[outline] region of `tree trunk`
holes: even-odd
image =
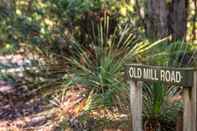
[[[181,40],[185,39],[186,35],[187,27],[187,12],[188,0],[173,0],[171,4],[171,9],[169,10],[173,13],[170,14],[171,22],[172,23],[169,23],[171,27],[172,35],[173,40],[176,40],[181,39]]]
[[[184,112],[180,111],[179,110],[176,122],[176,131],[183,131],[183,113]]]
[[[154,38],[158,39],[163,38],[169,35],[168,24],[168,14],[169,14],[165,0],[148,0],[147,3],[146,26],[147,35],[151,38],[156,39]]]
[[[15,5],[16,1],[14,0],[0,0],[0,10],[5,12],[9,15],[14,15],[16,4]]]
[[[166,0],[149,0],[147,1],[147,5],[146,24],[146,32],[148,37],[151,38],[156,39],[160,39],[167,36],[171,35],[174,41],[175,40],[181,39],[181,40],[185,39],[187,28],[187,16],[188,0],[173,0],[166,2]]]

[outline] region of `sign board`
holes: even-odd
[[[143,91],[142,90],[143,86],[142,81],[152,82],[156,82],[159,81],[164,83],[167,84],[183,86],[183,99],[184,104],[183,121],[183,131],[197,131],[197,72],[196,68],[173,68],[169,67],[153,66],[138,64],[128,64],[130,65],[126,65],[125,71],[125,75],[128,81],[130,88],[130,103],[132,131],[143,131],[143,123],[142,116],[143,94],[142,96]],[[192,88],[187,88],[187,87],[191,87]],[[179,130],[181,129],[177,129],[175,130]]]
[[[126,65],[126,79],[129,80],[147,81],[158,81],[169,84],[174,85],[182,86],[187,87],[192,87],[193,85],[193,76],[194,68],[173,68],[167,67],[153,66],[138,64],[128,64],[130,65]]]

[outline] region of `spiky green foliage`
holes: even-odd
[[[145,123],[148,122],[156,125],[158,122],[160,125],[160,129],[163,131],[173,131],[175,127],[175,123],[178,112],[182,110],[182,104],[179,100],[179,102],[175,101],[175,102],[170,101],[170,99],[173,99],[173,97],[179,97],[181,91],[180,87],[170,86],[171,87],[164,85],[166,84],[158,83],[154,83],[150,84],[145,84],[143,89],[144,91],[144,115]],[[161,124],[166,124],[165,126]]]
[[[74,53],[73,57],[68,58],[70,65],[70,72],[71,76],[69,75],[65,75],[65,81],[71,85],[80,84],[86,85],[89,90],[89,92],[93,92],[94,96],[91,105],[94,108],[102,105],[107,106],[111,106],[121,101],[121,93],[127,90],[127,86],[125,83],[123,75],[124,64],[129,62],[141,62],[141,55],[148,50],[160,43],[160,41],[151,44],[146,41],[142,41],[135,36],[131,29],[128,25],[122,27],[122,26],[117,27],[114,32],[110,35],[108,29],[110,25],[107,16],[104,21],[98,25],[98,29],[93,32],[94,40],[90,42],[88,47],[84,47],[77,43],[74,44]]]
[[[143,86],[144,92],[144,120],[155,125],[159,124],[160,126],[160,130],[165,131],[171,131],[175,130],[176,117],[177,117],[178,112],[182,110],[182,102],[180,99],[182,88],[177,86],[171,86],[156,82],[157,83],[149,83],[148,85],[146,82],[144,88]],[[195,63],[194,57],[196,53],[196,50],[192,49],[191,45],[182,41],[178,41],[176,42],[170,43],[166,43],[162,45],[161,45],[153,51],[149,52],[149,56],[147,57],[146,58],[146,63],[153,65],[157,65],[169,67],[190,67],[194,65]],[[171,102],[175,99],[179,99],[177,101]],[[157,128],[159,127],[154,127]]]
[[[148,52],[146,53],[148,54],[146,58],[145,56],[145,62],[148,64],[154,65],[169,66],[178,67],[187,66],[191,66],[195,64],[194,60],[192,63],[193,56],[194,58],[196,53],[196,52],[195,48],[193,48],[194,46],[188,43],[181,41],[175,41],[177,42],[168,43],[170,42],[166,43],[160,44],[160,46],[157,46],[155,49]],[[186,61],[183,61],[187,59],[187,63]]]

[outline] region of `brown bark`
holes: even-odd
[[[176,122],[176,131],[183,131],[183,112],[181,111],[179,111]]]
[[[193,41],[197,40],[197,25],[195,24],[197,20],[197,0],[193,0],[194,5],[194,9],[195,13],[193,17],[193,28],[192,26],[193,30],[192,28],[192,34],[193,36],[192,41]]]
[[[156,39],[160,39],[167,36],[172,35],[173,40],[184,39],[185,39],[187,28],[187,14],[188,4],[188,0],[172,0],[170,3],[170,0],[167,4],[166,0],[149,0],[147,1],[147,5],[146,24],[146,32],[148,37]]]
[[[0,6],[8,9],[13,9],[15,4],[15,0],[0,0]]]
[[[0,9],[5,11],[6,12],[10,15],[14,15],[13,14],[15,11],[15,5],[16,7],[15,2],[17,1],[13,0],[0,0]]]
[[[173,0],[171,4],[172,9],[171,7],[170,11],[172,12],[170,15],[171,21],[170,25],[172,30],[171,31],[173,40],[181,39],[185,39],[187,27],[187,12],[188,0]]]
[[[147,3],[147,11],[146,26],[147,34],[149,37],[158,39],[163,38],[169,35],[168,26],[168,12],[169,14],[165,0],[148,0]]]

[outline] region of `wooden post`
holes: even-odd
[[[197,108],[197,73],[196,71],[192,74],[194,75],[193,80],[194,80],[193,83],[193,87],[189,88],[184,88],[184,112],[183,117],[184,121],[183,124],[184,122],[183,129],[184,127],[183,131],[197,131],[197,116],[196,112]]]
[[[197,131],[197,68],[170,68],[157,66],[153,66],[137,64],[130,64],[125,67],[126,71],[125,75],[127,80],[129,81],[130,89],[130,98],[132,126],[132,131],[141,131],[143,130],[142,125],[142,81],[158,82],[159,81],[168,84],[172,85],[176,85],[184,87],[183,92],[184,103],[183,122],[183,131]]]
[[[132,81],[133,80],[129,81],[130,89],[130,107],[131,111],[132,127],[132,131],[142,131],[142,82]]]
[[[192,118],[191,120],[192,114],[192,110],[191,103],[192,105],[191,100],[191,88],[184,88],[183,96],[184,100],[184,106],[183,121],[183,131],[192,131]]]
[[[191,91],[192,95],[192,131],[197,131],[197,70],[196,72],[195,70],[193,79],[194,81],[192,89],[192,93]]]

